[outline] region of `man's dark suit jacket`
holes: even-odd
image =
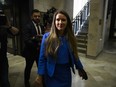
[[[39,38],[39,41],[38,40],[37,36],[36,38],[37,34],[36,29],[32,21],[26,25],[23,30],[23,34],[24,48],[22,54],[23,57],[28,57],[33,56],[37,54],[37,48],[39,51],[40,45],[39,47],[38,42],[39,42],[41,41]],[[44,30],[45,31],[43,26],[41,25],[40,25],[42,33],[43,34],[44,34]]]

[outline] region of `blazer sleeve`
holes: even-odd
[[[73,67],[75,64],[76,69],[82,69],[83,67],[83,66],[78,56],[78,60],[77,61],[72,50],[67,40],[67,43],[68,47],[71,60],[71,63]]]
[[[77,59],[79,60],[75,60],[75,65],[76,69],[83,69],[83,66],[79,58]]]
[[[41,45],[39,58],[38,63],[39,68],[38,66],[38,72],[36,72],[40,75],[44,75],[45,71],[46,58],[45,55],[45,43],[46,45],[45,41],[48,35],[49,34],[44,34],[42,40]]]
[[[35,35],[33,29],[32,24],[27,24],[23,29],[23,40],[26,46],[33,48],[34,46],[34,48],[38,45],[33,41],[32,37],[36,36]]]

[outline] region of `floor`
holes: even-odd
[[[72,73],[73,78],[72,83],[72,87],[116,87],[116,82],[115,84],[116,80],[116,43],[111,43],[109,42],[106,46],[106,47],[100,54],[100,55],[93,59],[91,58],[87,58],[83,55],[80,55],[80,60],[81,60],[88,75],[89,79],[87,80],[83,80],[78,76],[78,72],[77,71],[75,75],[73,74]],[[12,87],[24,87],[23,78],[23,76],[25,64],[24,58],[18,55],[15,56],[9,53],[8,52],[9,66],[9,78],[11,86]],[[37,75],[37,69],[35,63],[32,69],[31,77],[30,81],[31,85],[31,87],[34,87],[34,84],[33,83]]]

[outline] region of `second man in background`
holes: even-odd
[[[24,79],[25,87],[30,87],[30,82],[29,82],[31,70],[34,62],[35,60],[38,67],[38,58],[40,45],[42,36],[44,33],[44,27],[40,24],[40,20],[41,16],[40,11],[36,9],[34,9],[31,14],[31,21],[24,27],[23,32],[24,48],[23,53],[23,57],[25,57],[26,64],[24,74]]]

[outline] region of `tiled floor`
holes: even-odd
[[[115,45],[111,45],[114,47],[109,47],[105,49],[104,50],[98,57],[94,59],[88,58],[87,58],[84,56],[80,55],[80,58],[85,68],[85,69],[87,72],[89,79],[87,80],[80,80],[82,79],[78,76],[78,72],[77,71],[75,75],[73,74],[72,74],[73,76],[72,87],[116,87],[116,47],[115,49],[116,43]],[[25,65],[25,62],[23,57],[17,55],[15,56],[11,54],[8,54],[9,62],[9,78],[11,86],[12,87],[24,87],[23,78],[24,69]],[[30,81],[32,85],[31,87],[35,87],[33,86],[33,82],[35,79],[37,74],[36,73],[37,69],[35,63],[32,69],[31,77]],[[114,50],[111,50],[112,49]]]

